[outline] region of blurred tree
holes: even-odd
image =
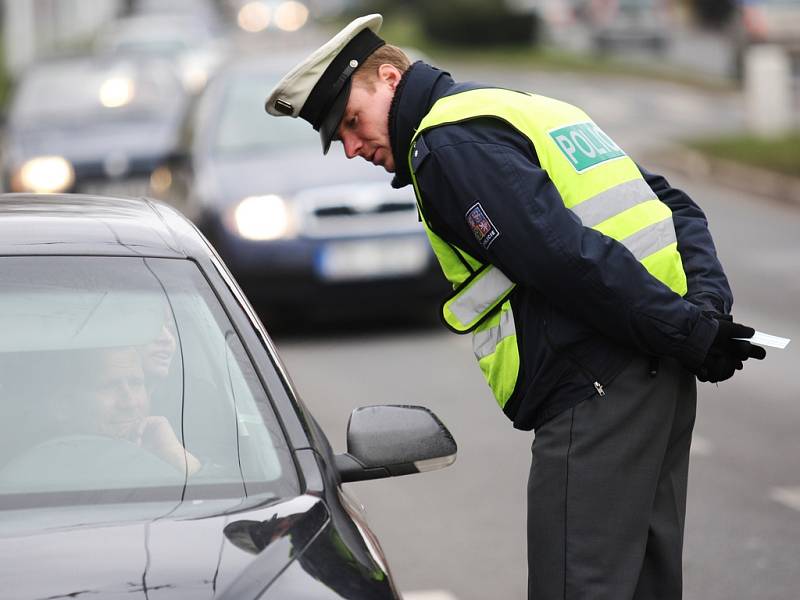
[[[698,22],[704,26],[717,28],[726,25],[734,15],[739,0],[692,0],[692,6],[694,14]]]
[[[436,42],[463,46],[532,44],[538,42],[540,28],[539,18],[534,12],[522,13],[510,10],[504,0],[438,0],[434,2],[416,0],[420,22],[426,35]]]
[[[394,14],[400,12],[408,12],[409,8],[413,11],[420,10],[426,9],[422,2],[417,2],[414,0],[358,0],[349,3],[346,12],[348,16],[352,17],[375,13],[380,13],[385,17],[389,17]]]

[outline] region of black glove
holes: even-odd
[[[755,332],[753,328],[733,322],[729,316],[718,316],[718,331],[705,359],[696,374],[700,382],[716,382],[723,381],[731,377],[735,371],[743,369],[743,362],[750,358],[761,360],[767,355],[764,348],[752,344],[744,339],[736,338],[751,338]]]

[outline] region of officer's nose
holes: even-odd
[[[356,158],[359,154],[359,151],[362,145],[359,139],[354,135],[350,133],[342,133],[342,141],[345,153],[348,159]]]

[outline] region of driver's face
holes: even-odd
[[[154,376],[159,379],[167,376],[177,348],[176,335],[171,320],[162,326],[157,337],[149,343],[140,348],[140,352],[143,370],[147,376]]]
[[[93,425],[97,433],[117,438],[133,439],[140,433],[142,424],[149,413],[149,400],[140,355],[134,348],[109,350],[103,353],[98,365],[98,371],[89,391]]]

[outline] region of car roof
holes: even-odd
[[[185,217],[167,205],[150,199],[116,198],[75,194],[0,194],[0,255],[72,255],[141,256],[179,258],[208,258],[210,251],[200,235]]]

